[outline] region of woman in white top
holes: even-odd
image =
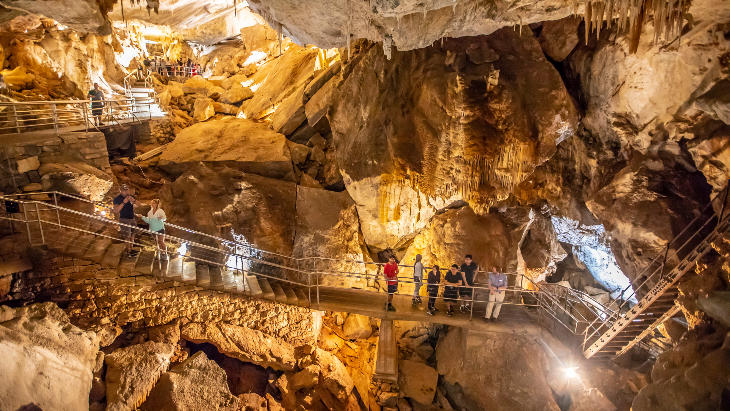
[[[416,261],[414,267],[414,291],[412,300],[412,304],[416,305],[422,303],[420,296],[420,289],[422,285],[423,277],[424,267],[422,263],[422,255],[417,253],[416,257]]]
[[[155,199],[151,201],[151,208],[146,217],[141,218],[150,225],[149,230],[155,233],[157,238],[158,246],[165,256],[167,249],[164,241],[165,229],[164,223],[166,220],[166,214],[161,208],[161,203],[159,199]]]

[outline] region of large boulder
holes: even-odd
[[[439,342],[436,348],[437,370],[449,384],[458,384],[462,387],[465,397],[482,408],[497,411],[518,410],[531,411],[556,411],[560,410],[554,399],[546,378],[548,362],[544,351],[533,338],[513,334],[467,331],[460,328],[453,328]]]
[[[268,115],[285,99],[291,95],[297,90],[307,85],[314,75],[314,67],[318,49],[312,47],[304,48],[294,45],[290,45],[289,50],[280,57],[269,62],[260,67],[257,73],[253,75],[253,85],[258,85],[255,95],[247,103],[244,111],[246,118],[257,120]]]
[[[215,345],[221,353],[245,362],[250,362],[265,367],[270,367],[276,370],[285,371],[294,371],[296,364],[293,347],[288,343],[278,338],[266,335],[259,331],[228,324],[190,323],[182,327],[181,334],[184,339],[196,343],[209,343]]]
[[[89,392],[92,387],[92,377],[99,348],[98,337],[92,332],[86,332],[71,324],[67,315],[56,304],[48,302],[15,309],[0,305],[0,382],[0,409],[13,411],[32,403],[44,410],[53,411],[64,411],[85,410],[89,408]]]
[[[380,248],[391,247],[426,226],[437,211],[457,201],[466,201],[479,214],[487,213],[491,205],[508,197],[516,185],[528,178],[535,168],[555,154],[557,144],[573,134],[578,122],[575,109],[557,71],[545,58],[535,36],[522,36],[510,29],[502,29],[489,36],[450,39],[426,49],[394,53],[391,60],[386,59],[380,46],[376,45],[365,51],[362,60],[338,86],[333,104],[327,116],[332,129],[338,163],[348,191],[357,204],[363,233],[368,244]],[[465,49],[490,50],[498,55],[496,61],[479,64],[466,57]]]
[[[399,372],[401,379],[401,388],[404,395],[422,404],[431,404],[436,394],[439,374],[435,369],[421,362],[405,360],[400,363]]]
[[[318,261],[317,271],[328,271],[363,272],[367,269],[366,265],[354,261],[366,261],[370,259],[366,250],[360,230],[356,207],[353,201],[347,192],[340,193],[298,185],[297,189],[296,220],[296,235],[294,243],[294,257],[303,257],[327,256],[335,259]],[[366,283],[364,279],[352,278],[345,279],[323,274],[320,278],[320,284],[329,286],[364,287]]]
[[[161,375],[168,370],[174,351],[174,345],[150,341],[141,344],[118,349],[105,357],[107,368],[106,380],[107,406],[107,411],[131,411],[136,409],[143,403]]]
[[[215,361],[208,359],[204,352],[200,351],[161,376],[159,380],[150,393],[148,398],[140,408],[143,411],[159,411],[206,410],[213,409],[221,411],[240,411],[240,400],[229,391],[226,374]]]
[[[160,195],[170,222],[203,232],[217,235],[230,240],[243,241],[233,236],[243,236],[246,242],[268,251],[288,255],[292,252],[297,221],[291,217],[297,214],[296,205],[297,186],[293,183],[261,177],[253,174],[248,174],[226,166],[213,168],[200,163],[163,189]]]
[[[214,163],[229,166],[246,172],[279,179],[293,179],[293,169],[290,151],[285,137],[272,131],[263,124],[240,118],[224,118],[194,125],[183,130],[160,156],[158,164],[164,170],[175,175],[180,175],[192,165],[202,162],[208,164]]]

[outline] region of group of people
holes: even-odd
[[[447,305],[447,317],[454,314],[453,306],[458,305],[461,313],[469,313],[472,309],[474,278],[479,266],[473,260],[471,255],[465,255],[463,265],[453,264],[444,276],[444,287],[443,298]],[[488,285],[490,291],[485,320],[494,322],[498,318],[505,295],[508,284],[506,275],[500,271],[498,267],[494,266],[489,274]],[[383,273],[387,284],[388,298],[386,305],[387,311],[396,311],[392,304],[393,297],[398,288],[398,275],[400,270],[395,258],[391,255],[388,263],[384,264]],[[428,273],[426,280],[427,292],[429,297],[427,314],[433,316],[438,310],[435,305],[442,279],[439,265],[434,265]],[[422,255],[417,254],[414,269],[413,279],[414,289],[412,301],[414,305],[421,304],[420,290],[423,284],[425,267],[422,262]]]
[[[186,61],[181,58],[177,60],[172,60],[162,59],[158,56],[151,60],[147,59],[143,61],[144,66],[153,72],[156,72],[161,75],[170,76],[187,76],[185,75],[193,76],[197,75],[201,72],[199,64],[194,62],[189,58]]]
[[[141,205],[130,193],[130,188],[126,185],[121,185],[120,194],[113,199],[113,212],[119,215],[119,222],[123,224],[121,227],[121,235],[126,241],[127,255],[131,257],[136,255],[137,252],[133,248],[134,239],[136,234],[134,229],[137,225],[134,208]],[[153,199],[150,203],[151,208],[146,217],[142,217],[143,221],[149,224],[149,231],[154,232],[159,249],[162,253],[162,256],[166,257],[166,246],[164,240],[166,215],[161,206],[161,201],[158,199]]]

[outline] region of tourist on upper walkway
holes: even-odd
[[[435,308],[435,303],[438,293],[441,277],[440,269],[438,265],[434,265],[431,271],[429,272],[427,280],[427,290],[429,297],[427,314],[433,316],[438,309]]]
[[[391,255],[388,263],[386,263],[383,270],[387,285],[387,289],[388,295],[387,299],[386,308],[389,311],[396,311],[392,304],[393,296],[395,292],[397,292],[398,287],[398,283],[397,279],[399,271],[399,268],[395,258],[395,256]]]
[[[445,283],[446,285],[444,293],[444,300],[447,304],[447,314],[449,317],[453,315],[453,311],[452,304],[456,304],[459,297],[458,292],[459,287],[463,285],[463,277],[459,271],[459,267],[457,264],[453,264],[449,272],[446,273],[445,278]]]
[[[145,222],[149,224],[149,230],[154,233],[158,244],[158,248],[161,252],[161,257],[167,258],[167,249],[164,241],[165,231],[165,227],[164,223],[166,220],[166,214],[161,208],[161,202],[159,199],[155,199],[150,202],[151,208],[146,217],[141,217]]]
[[[417,253],[416,257],[416,261],[414,265],[414,272],[413,276],[414,284],[414,291],[412,301],[413,305],[422,303],[420,296],[420,290],[422,285],[423,277],[424,267],[422,263],[422,255]]]
[[[505,297],[508,283],[506,275],[499,270],[498,267],[493,267],[492,271],[489,275],[489,288],[490,290],[489,301],[486,312],[485,321],[496,321],[500,312],[502,303]]]
[[[133,256],[135,253],[132,247],[135,235],[135,231],[133,227],[137,227],[134,209],[136,206],[136,199],[130,195],[130,188],[126,185],[122,185],[120,188],[120,194],[113,199],[113,211],[119,214],[118,222],[124,225],[120,225],[120,235],[126,241],[127,256]]]
[[[464,259],[464,263],[461,265],[460,270],[464,286],[459,289],[459,293],[461,300],[460,312],[467,312],[471,309],[470,304],[472,299],[473,291],[474,277],[478,268],[477,264],[473,261],[471,255],[467,254]]]
[[[103,92],[100,88],[98,83],[94,83],[94,88],[88,92],[88,97],[90,98],[91,102],[92,115],[95,119],[95,124],[98,126],[104,125],[101,121],[101,117],[103,113],[104,100],[104,96]]]

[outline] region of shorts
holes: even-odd
[[[398,286],[398,284],[390,285],[389,283],[387,286],[388,294],[392,294],[391,295],[397,292]]]
[[[459,289],[459,295],[462,297],[471,297],[473,294],[473,288],[461,287]]]
[[[121,226],[120,227],[120,234],[123,238],[127,238],[131,237],[134,232],[135,231],[131,228],[133,227],[127,227],[130,226],[137,227],[137,224],[136,219],[131,219],[119,218],[119,223],[124,224],[126,224]]]
[[[456,302],[457,299],[458,301],[458,292],[457,288],[459,287],[455,287],[447,286],[449,287],[445,287],[444,296],[443,294],[444,300],[444,301],[449,302]]]

